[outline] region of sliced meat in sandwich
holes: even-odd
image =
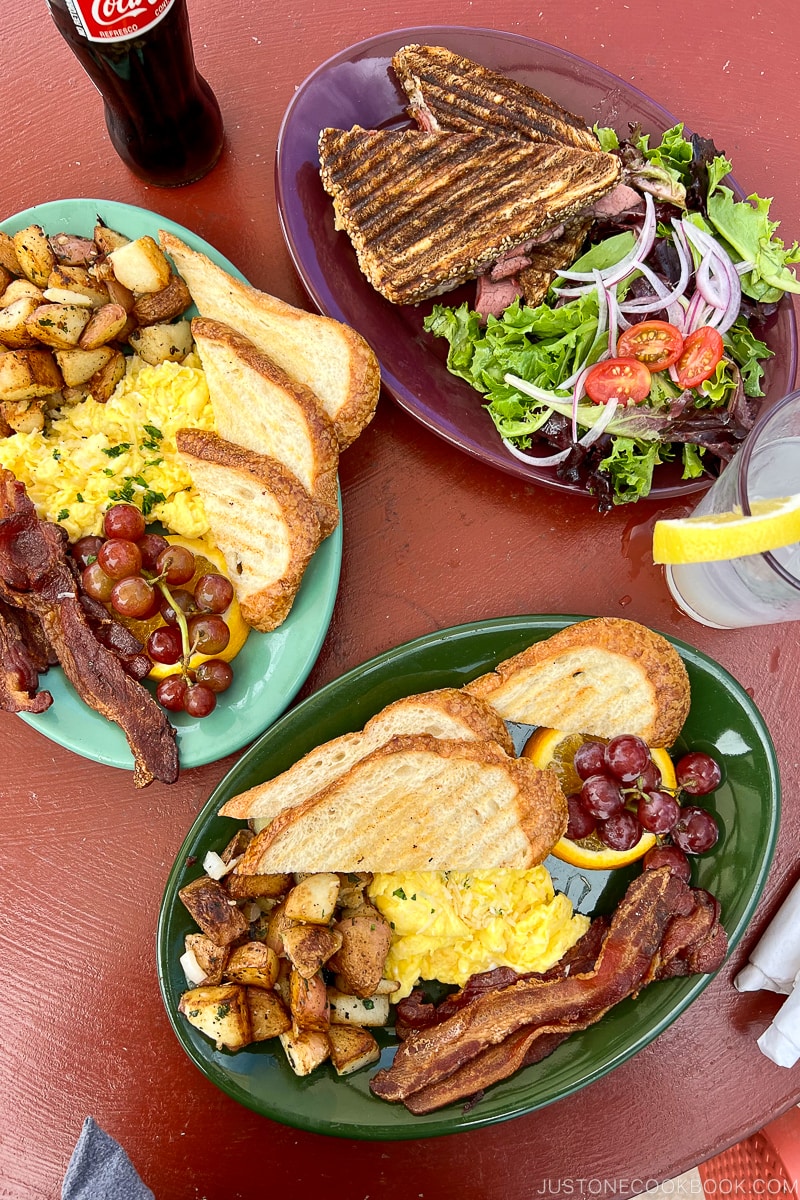
[[[547,141],[569,145],[592,152],[601,152],[598,140],[582,118],[573,114],[536,90],[442,47],[421,45],[407,45],[393,55],[392,66],[410,100],[409,112],[423,129],[462,132],[482,130],[501,136],[515,136],[536,142]]]
[[[324,129],[319,137],[321,176],[324,187],[333,198],[337,227],[345,230],[353,243],[360,267],[374,288],[395,304],[415,303],[453,288],[485,271],[500,255],[587,207],[617,184],[621,165],[615,156],[547,142],[535,142],[483,132],[368,131],[357,126],[350,130]]]

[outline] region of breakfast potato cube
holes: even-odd
[[[99,403],[105,403],[113,393],[117,385],[125,375],[126,368],[124,355],[120,351],[114,350],[110,359],[83,385],[88,393]]]
[[[50,273],[47,284],[47,290],[66,290],[81,295],[93,308],[98,308],[109,302],[108,288],[101,282],[96,280],[86,268],[76,266],[60,265]]]
[[[251,986],[272,989],[278,976],[279,962],[277,955],[262,942],[251,941],[237,947],[231,952],[224,970],[224,976],[227,980]]]
[[[348,873],[339,873],[340,886],[338,900],[339,907],[344,909],[360,907],[365,901],[365,889],[373,880],[373,873],[359,872],[352,872]]]
[[[205,876],[201,876],[178,891],[178,896],[204,934],[218,946],[228,946],[248,932],[248,922],[239,909],[231,903],[227,893],[220,883]]]
[[[309,978],[305,978],[293,969],[290,976],[290,1010],[294,1029],[304,1029],[325,1030],[330,1022],[330,1011],[327,991],[323,978],[319,973]]]
[[[245,988],[237,984],[214,986],[201,986],[190,990],[183,994],[179,1002],[179,1010],[193,1026],[214,1040],[217,1049],[226,1048],[234,1052],[252,1042],[252,1026]]]
[[[253,839],[254,835],[252,831],[246,828],[240,828],[221,852],[220,856],[223,862],[228,865],[243,854]]]
[[[56,263],[55,255],[44,232],[40,226],[33,224],[12,235],[13,244],[21,271],[30,281],[42,288],[46,287],[48,278]]]
[[[60,368],[66,385],[70,387],[75,387],[87,382],[90,378],[105,367],[113,357],[115,352],[111,347],[104,346],[94,350],[72,349],[55,351],[55,358]],[[2,314],[0,314],[0,326],[2,323]]]
[[[0,232],[0,264],[11,276],[18,277],[23,274],[13,239],[10,235],[4,232]]]
[[[14,279],[8,285],[0,298],[0,308],[5,308],[22,298],[33,298],[38,306],[43,302],[43,291],[27,279]]]
[[[159,292],[169,284],[171,276],[171,269],[165,256],[152,237],[145,235],[112,251],[108,256],[112,264],[116,278],[126,287],[136,294]]]
[[[48,303],[71,304],[76,304],[91,310],[92,304],[90,300],[82,294],[65,289],[59,288],[49,287],[44,290],[43,297]]]
[[[326,1034],[322,1032],[309,1030],[297,1031],[290,1030],[280,1035],[280,1040],[292,1071],[299,1076],[306,1076],[329,1057],[330,1047]]]
[[[388,1022],[390,1010],[389,996],[378,994],[368,997],[359,997],[343,993],[336,988],[328,988],[328,999],[330,1007],[330,1024],[351,1024],[361,1026],[383,1026]]]
[[[80,347],[85,350],[94,350],[113,340],[119,339],[123,334],[126,328],[128,320],[128,314],[124,307],[116,303],[108,303],[94,311],[82,332],[79,341]]]
[[[264,942],[272,948],[279,957],[285,956],[284,935],[288,929],[295,927],[297,923],[288,917],[285,910],[285,901],[281,901],[268,915],[268,931]],[[236,878],[235,874],[231,879]]]
[[[38,306],[26,320],[26,325],[38,341],[54,348],[62,349],[76,346],[85,327],[90,319],[91,311],[80,305],[59,303],[55,304],[48,304]]]
[[[136,353],[149,365],[157,365],[164,361],[182,362],[192,349],[193,341],[190,322],[186,320],[168,324],[149,325],[130,334],[128,341]]]
[[[48,398],[13,401],[5,401],[0,406],[4,423],[8,425],[11,430],[18,433],[28,433],[39,432],[43,430],[45,413],[48,407]]]
[[[226,884],[228,891],[232,898],[241,899],[258,899],[263,898],[276,899],[286,894],[287,888],[287,876],[279,874],[251,875],[234,875],[229,876]]]
[[[399,989],[400,985],[399,981],[388,979],[381,979],[378,984],[375,990],[375,994],[380,995],[392,995]],[[340,986],[337,982],[336,987]]]
[[[64,232],[49,236],[49,243],[58,263],[70,266],[88,267],[98,258],[99,249],[96,243],[92,239]]]
[[[4,267],[0,263],[0,295],[8,287],[10,283],[14,281],[14,276]]]
[[[368,997],[374,993],[383,975],[392,935],[391,927],[378,911],[369,904],[363,904],[360,908],[346,911],[334,925],[343,938],[341,949],[329,960],[329,967],[338,974],[345,991],[355,996]]]
[[[307,924],[286,930],[283,937],[284,951],[298,973],[305,978],[311,978],[341,946],[341,934],[325,926]]]
[[[98,221],[94,228],[93,235],[94,242],[102,255],[108,255],[131,242],[129,238]]]
[[[158,292],[140,295],[134,301],[133,312],[141,326],[170,322],[186,310],[192,303],[192,297],[186,284],[180,276],[173,274],[166,287]]]
[[[37,341],[27,324],[28,320],[39,307],[37,300],[29,296],[17,300],[0,310],[0,341],[5,346],[11,349],[20,349],[37,345]]]
[[[259,988],[247,988],[247,1001],[250,1011],[253,1041],[264,1041],[287,1032],[291,1029],[291,1019],[283,1002],[275,992]]]
[[[43,349],[24,349],[7,351],[0,354],[0,400],[5,401],[27,400],[46,396],[59,390],[63,383],[59,368],[50,352]]]
[[[293,919],[321,925],[327,925],[333,917],[339,891],[339,877],[334,873],[318,873],[306,877],[289,892],[286,901],[286,915]]]
[[[380,1049],[374,1036],[366,1029],[349,1025],[331,1025],[327,1033],[330,1046],[330,1060],[339,1076],[349,1074],[380,1059]]]
[[[279,973],[274,986],[274,990],[279,996],[288,1010],[291,1002],[291,980],[292,970],[291,965],[286,958],[279,960]]]
[[[134,294],[117,280],[115,276],[105,282],[110,301],[123,307],[128,314],[132,313],[135,302]]]
[[[204,973],[203,985],[217,985],[222,981],[223,971],[228,958],[229,952],[227,947],[218,946],[202,933],[186,934],[184,945],[186,951],[192,953],[199,967]]]

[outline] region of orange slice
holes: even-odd
[[[213,572],[228,575],[224,556],[213,543],[205,539],[196,539],[175,535],[166,535],[169,543],[182,545],[190,550],[196,557],[196,571],[191,581],[183,586],[192,591],[196,581],[201,575]],[[211,657],[229,662],[238,654],[244,645],[250,630],[242,617],[236,597],[223,615],[230,632],[230,638],[225,650],[213,655],[193,654],[189,663],[190,669],[196,669],[200,663]],[[141,621],[126,619],[125,623],[144,645],[151,632],[165,623],[159,614],[152,618]],[[176,672],[176,664],[154,663],[147,677],[158,681]]]
[[[566,796],[579,791],[582,783],[574,768],[573,763],[575,752],[586,741],[597,741],[605,744],[609,739],[565,732],[541,726],[529,739],[522,752],[539,768],[555,770]],[[628,865],[643,857],[657,842],[656,834],[644,831],[638,843],[629,850],[617,851],[605,846],[595,834],[576,842],[563,836],[550,853],[556,857],[580,869],[614,869]],[[662,775],[662,786],[667,790],[678,789],[672,762],[665,749],[651,748],[651,756]]]

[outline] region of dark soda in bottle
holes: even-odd
[[[159,186],[180,186],[201,178],[215,165],[223,145],[223,123],[214,93],[196,69],[185,0],[47,0],[54,22],[103,98],[106,123],[112,144],[128,168],[147,183]]]

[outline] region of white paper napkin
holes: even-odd
[[[748,964],[738,973],[733,982],[738,991],[768,990],[788,996],[792,991],[796,978],[800,972],[800,879],[788,895],[750,955]]]
[[[793,989],[782,1005],[771,1024],[759,1038],[757,1043],[762,1052],[778,1066],[793,1067],[800,1058],[800,972]]]

